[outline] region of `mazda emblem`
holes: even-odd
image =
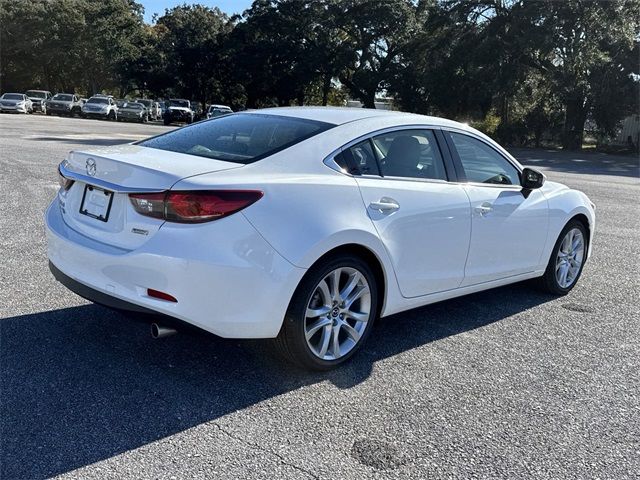
[[[89,176],[94,176],[96,175],[96,171],[97,169],[95,160],[91,158],[90,158],[86,160],[86,171]]]

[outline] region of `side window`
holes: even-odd
[[[380,159],[380,167],[384,176],[447,180],[443,161],[433,132],[429,130],[415,129],[417,130],[403,130],[381,134],[371,140]]]
[[[518,170],[507,160],[495,150],[481,141],[467,135],[455,133],[449,133],[452,139],[461,162],[468,182],[507,185],[520,185],[520,180]]]
[[[379,175],[378,164],[370,140],[367,139],[346,149],[334,158],[341,168],[354,175]]]

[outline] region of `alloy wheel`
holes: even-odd
[[[584,260],[585,248],[585,243],[583,233],[577,228],[573,228],[567,232],[561,243],[556,260],[555,273],[558,284],[561,288],[570,288],[576,280],[580,272]]]
[[[369,284],[365,276],[355,268],[349,267],[340,267],[333,270],[321,280],[314,290],[308,303],[305,315],[304,326],[306,341],[308,346],[313,354],[320,359],[329,361],[336,360],[348,354],[360,341],[371,318],[371,292]]]

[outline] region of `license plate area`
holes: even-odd
[[[103,222],[107,223],[113,200],[113,192],[90,185],[85,185],[85,187],[79,211],[82,214]]]

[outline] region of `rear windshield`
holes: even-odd
[[[248,164],[266,157],[322,132],[334,126],[333,124],[303,119],[273,115],[243,113],[220,117],[188,126],[141,142],[142,146],[181,153],[244,164]]]
[[[46,92],[40,91],[27,91],[26,94],[28,97],[39,98],[46,98]]]
[[[190,104],[189,105],[189,101],[185,100],[173,100],[173,99],[169,101],[169,105],[174,107],[189,108]]]

